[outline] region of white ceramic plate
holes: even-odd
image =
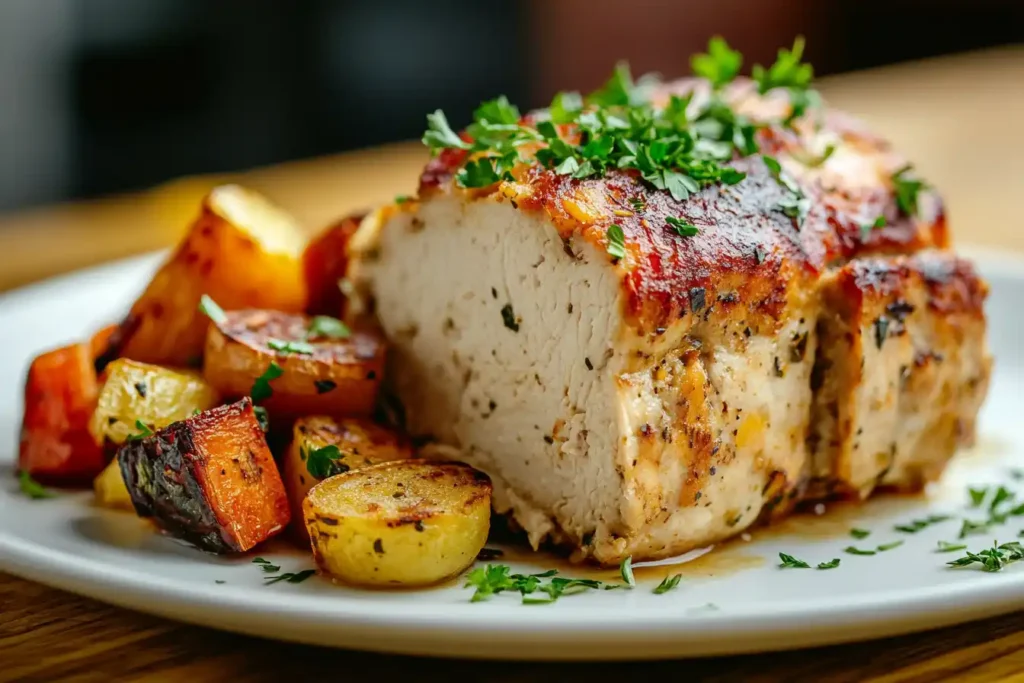
[[[956,540],[960,521],[940,523],[912,535],[898,533],[892,526],[938,512],[979,517],[967,509],[967,485],[1010,481],[1009,469],[1024,464],[1024,446],[1017,436],[1024,386],[1020,305],[1024,300],[1024,261],[972,251],[993,287],[988,310],[997,371],[981,421],[979,447],[960,456],[928,498],[885,499],[854,509],[834,510],[819,518],[797,520],[731,544],[677,570],[685,575],[678,588],[664,595],[652,594],[660,570],[640,571],[636,590],[583,593],[543,606],[523,606],[516,595],[501,595],[485,602],[469,603],[471,592],[459,585],[419,592],[375,592],[347,589],[316,577],[299,584],[267,584],[251,557],[228,559],[206,555],[154,533],[131,514],[95,508],[87,491],[36,502],[21,495],[11,477],[21,412],[21,390],[26,364],[39,350],[74,340],[119,317],[157,264],[158,255],[126,261],[53,280],[0,297],[0,563],[0,570],[129,608],[232,631],[317,644],[419,654],[507,658],[626,659],[720,654],[800,647],[879,637],[942,626],[1024,608],[1024,562],[997,573],[947,568],[944,563],[960,553],[935,553],[938,540]],[[261,553],[288,572],[312,567],[310,557],[280,545]],[[1016,538],[1024,524],[1024,517],[968,541],[972,550]],[[842,558],[836,570],[780,569],[777,560],[780,550],[813,563]],[[901,547],[866,558],[842,552],[850,544],[868,548],[901,539]],[[514,566],[534,572],[550,568],[544,557]],[[871,529],[871,537],[855,541],[847,532],[852,527]]]

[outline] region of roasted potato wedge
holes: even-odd
[[[370,586],[420,586],[433,584],[459,573],[471,564],[483,547],[489,532],[491,501],[491,484],[486,475],[466,465],[418,460],[402,460],[351,471],[323,480],[309,492],[303,504],[303,515],[312,543],[314,558],[323,571],[347,583]]]
[[[101,506],[118,509],[133,510],[133,504],[122,475],[117,459],[111,461],[95,479],[93,485],[97,503]]]
[[[217,394],[205,381],[199,373],[187,370],[175,370],[125,359],[118,359],[109,364],[104,373],[105,378],[95,410],[89,424],[89,430],[96,442],[101,445],[108,441],[116,445],[123,444],[130,436],[138,433],[137,421],[152,429],[159,429],[217,405]]]
[[[103,450],[92,438],[87,427],[96,405],[99,388],[90,344],[77,344],[43,353],[33,360],[27,374],[24,396],[24,413],[19,448],[19,469],[42,481],[49,483],[86,484],[102,471],[108,459]]]
[[[345,298],[338,283],[345,277],[348,263],[347,244],[352,236],[357,230],[366,214],[358,214],[343,218],[332,225],[311,240],[304,251],[302,261],[308,292],[307,312],[314,315],[322,314],[343,318]]]
[[[302,503],[311,488],[326,477],[383,462],[412,458],[411,444],[401,435],[363,419],[351,418],[338,421],[326,416],[312,416],[298,419],[293,427],[293,439],[284,457],[283,474],[292,509],[292,531],[297,541],[308,544],[309,539],[302,515]]]
[[[385,345],[382,337],[374,332],[356,330],[344,338],[306,337],[315,318],[266,310],[240,310],[226,313],[225,318],[210,326],[204,356],[204,377],[217,391],[226,396],[239,396],[249,394],[256,380],[264,374],[273,361],[283,370],[282,374],[271,382],[272,395],[260,403],[268,409],[272,420],[288,420],[307,415],[352,416],[366,417],[372,413],[384,369]]]
[[[197,365],[204,345],[208,320],[198,309],[201,296],[206,293],[226,309],[253,307],[299,312],[305,310],[306,290],[300,260],[306,242],[302,231],[288,215],[257,193],[232,185],[214,188],[203,202],[200,212],[183,241],[155,275],[120,326],[114,355],[144,362],[173,366]]]
[[[135,509],[140,516],[150,518],[170,534],[205,550],[217,553],[243,552],[283,530],[290,519],[290,509],[283,483],[249,399],[245,398],[236,403],[217,407],[169,426],[148,437],[126,442],[118,452],[119,465]]]

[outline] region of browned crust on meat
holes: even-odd
[[[802,224],[784,214],[777,205],[789,193],[771,174],[759,156],[733,160],[731,165],[748,176],[735,186],[711,186],[681,202],[647,185],[634,170],[612,170],[603,177],[578,180],[556,174],[534,162],[514,169],[515,182],[504,181],[486,189],[463,190],[454,186],[453,175],[466,159],[466,151],[447,149],[428,163],[420,178],[420,199],[439,194],[461,194],[468,199],[490,198],[510,202],[515,209],[545,214],[559,232],[570,255],[578,255],[576,245],[581,239],[605,250],[609,225],[620,225],[625,237],[626,257],[617,263],[627,295],[628,315],[640,332],[653,332],[688,314],[691,289],[703,289],[709,302],[721,292],[736,292],[755,318],[777,322],[784,309],[790,280],[814,279],[829,266],[866,254],[912,253],[928,247],[947,248],[949,241],[942,205],[931,192],[920,217],[901,215],[889,177],[904,165],[904,160],[892,154],[886,142],[868,133],[855,121],[837,112],[826,112],[819,131],[811,121],[800,121],[793,130],[775,122],[759,133],[761,152],[784,159],[813,154],[808,146],[825,134],[883,166],[876,183],[846,183],[843,174],[798,173],[795,178],[812,205]],[[768,98],[751,97],[749,82],[741,82],[729,91],[733,101],[766,110],[773,106]],[[667,217],[682,218],[701,229],[695,237],[679,237],[666,222]],[[666,84],[655,98],[700,89],[700,82],[689,80]],[[861,227],[881,216],[886,226],[868,232]],[[523,120],[526,125],[535,120],[536,112]],[[575,133],[562,127],[568,138]]]

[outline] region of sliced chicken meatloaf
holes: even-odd
[[[536,546],[547,540],[573,548],[575,557],[605,564],[670,556],[729,537],[814,496],[865,496],[878,485],[913,489],[936,477],[959,444],[970,442],[990,368],[982,307],[987,289],[969,265],[951,253],[941,201],[927,186],[900,186],[905,160],[849,118],[824,108],[785,122],[791,101],[777,91],[761,95],[751,82],[737,81],[716,95],[736,113],[756,122],[757,154],[736,154],[728,162],[739,182],[706,184],[680,198],[635,169],[610,168],[583,178],[535,160],[519,163],[491,185],[463,188],[454,178],[474,152],[447,148],[425,168],[416,199],[382,209],[366,218],[353,242],[352,279],[393,343],[391,382],[413,434],[459,450],[463,459],[492,477],[496,512],[509,514]],[[655,108],[683,104],[696,112],[712,97],[706,81],[687,80],[660,85],[648,95]],[[548,113],[533,112],[520,125],[539,126]]]

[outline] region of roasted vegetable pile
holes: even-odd
[[[414,459],[414,448],[396,427],[375,422],[387,344],[372,324],[345,314],[346,302],[341,285],[348,264],[347,245],[362,223],[362,215],[340,220],[309,241],[292,218],[258,194],[233,185],[210,191],[190,229],[119,324],[101,329],[87,342],[45,352],[34,360],[27,374],[19,469],[23,482],[74,486],[92,482],[98,505],[134,511],[167,533],[212,553],[243,553],[289,528],[292,539],[311,549],[320,569],[346,582],[367,585],[426,585],[456,574],[473,562],[489,530],[490,483],[484,475],[463,465]]]

